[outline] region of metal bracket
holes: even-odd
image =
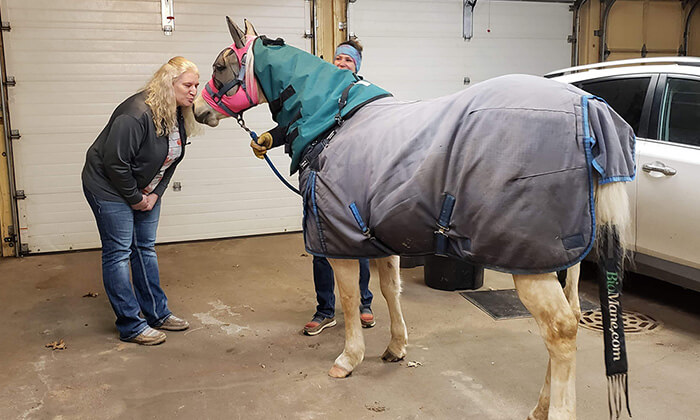
[[[307,29],[307,31],[306,29],[303,35],[303,38],[308,39],[312,39],[313,37],[313,33],[312,31]]]
[[[22,243],[20,247],[20,255],[25,255],[29,253],[29,249],[28,244],[26,244]]]
[[[4,82],[5,85],[8,86],[16,86],[16,81],[14,77],[15,76],[7,76],[5,81]]]
[[[11,32],[11,26],[9,22],[4,21],[0,23],[0,30],[9,32],[10,30]]]
[[[17,239],[17,236],[13,225],[9,225],[8,228],[8,236],[4,238],[3,239],[4,242],[8,244],[8,246],[13,247]]]
[[[575,43],[576,39],[576,37],[572,35],[568,35],[567,38],[567,43]]]
[[[602,30],[600,29],[598,29],[593,31],[594,36],[601,37],[602,35]]]
[[[25,194],[24,190],[16,190],[16,192],[14,198],[18,200],[22,200],[27,198]]]
[[[347,29],[347,22],[338,22],[338,30],[342,31],[343,30]]]
[[[10,139],[12,139],[17,140],[21,138],[21,135],[18,129],[12,129],[10,132]]]

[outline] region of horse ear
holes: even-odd
[[[258,34],[252,24],[253,23],[251,23],[245,19],[244,18],[245,28],[245,35],[248,36],[258,36]]]
[[[226,18],[230,33],[234,42],[235,46],[238,48],[245,48],[245,39],[244,41],[245,36],[244,32],[237,26],[235,22],[233,22],[231,18],[227,16]]]

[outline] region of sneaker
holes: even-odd
[[[327,318],[320,316],[314,316],[312,320],[304,326],[303,333],[306,335],[313,336],[318,334],[322,332],[324,328],[336,326],[336,322],[334,318]]]
[[[361,323],[363,328],[369,328],[374,327],[376,323],[371,309],[369,308],[360,308],[360,313]]]
[[[126,341],[138,344],[147,346],[156,345],[163,343],[166,339],[165,333],[156,330],[148,326],[146,329],[136,336]]]
[[[180,331],[185,330],[189,328],[189,323],[185,320],[178,317],[172,314],[160,325],[155,328],[172,331]]]

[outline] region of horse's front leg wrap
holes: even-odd
[[[339,260],[329,259],[333,268],[344,315],[345,327],[345,345],[344,350],[337,358],[328,375],[334,377],[346,377],[361,363],[364,357],[365,346],[360,319],[359,307],[360,303],[359,280],[359,265],[357,260]]]

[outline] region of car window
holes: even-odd
[[[691,145],[700,146],[700,81],[688,79],[673,78],[669,77],[664,90],[659,121],[659,139]]]
[[[602,97],[633,129],[636,134],[638,132],[643,105],[648,86],[651,78],[649,77],[636,77],[634,78],[619,78],[604,80],[587,81],[575,83],[576,86],[594,95]]]

